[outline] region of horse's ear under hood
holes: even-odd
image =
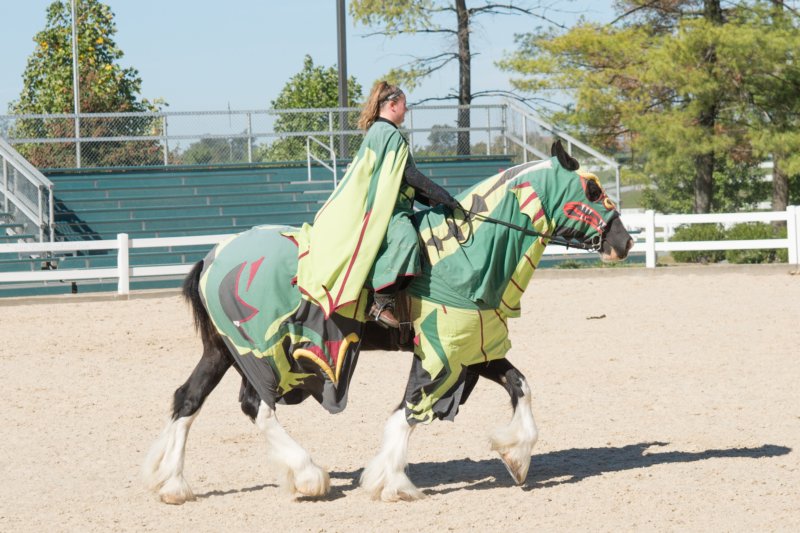
[[[568,154],[565,150],[560,140],[557,140],[551,147],[551,156],[556,156],[561,166],[567,170],[576,171],[580,166],[579,162]]]

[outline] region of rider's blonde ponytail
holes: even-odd
[[[369,97],[363,107],[358,120],[358,128],[366,131],[373,124],[380,114],[380,108],[386,101],[395,99],[403,95],[402,89],[395,85],[391,85],[385,81],[378,81],[373,87]]]

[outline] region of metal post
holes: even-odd
[[[310,137],[307,137],[306,141],[307,147],[307,171],[308,181],[311,182],[312,180],[311,162],[311,158]]]
[[[72,0],[71,4],[72,32],[73,91],[75,124],[76,154],[76,167],[80,169],[81,165],[80,132],[80,124],[79,77],[79,71],[78,52],[77,39],[76,0]]]
[[[348,105],[347,67],[346,44],[346,16],[344,0],[337,0],[337,31],[338,53],[338,86],[339,106],[340,110],[339,129],[341,133],[340,140],[340,153],[341,157],[347,157],[347,149],[344,132],[346,124],[346,114],[344,110]]]
[[[523,151],[523,163],[528,163],[527,152],[527,117],[522,113],[522,135],[523,147],[522,145]]]
[[[39,222],[39,241],[40,243],[44,242],[44,219],[43,198],[43,194],[42,187],[41,185],[37,187],[37,206]]]
[[[647,210],[645,213],[646,218],[645,227],[646,262],[646,268],[655,268],[657,259],[656,250],[655,212],[654,210]]]
[[[2,170],[3,178],[3,189],[4,201],[3,212],[9,212],[8,185],[8,164],[7,160],[3,157],[3,172]]]
[[[252,114],[247,112],[247,122],[248,144],[248,162],[251,163],[253,162],[252,155],[252,147],[253,143],[252,132]]]
[[[621,189],[621,176],[620,167],[618,164],[615,168],[615,178],[617,194],[617,199],[618,209],[621,210],[623,205]]]
[[[408,137],[409,149],[412,154],[414,153],[413,138],[413,128],[414,130],[413,121],[413,110],[408,110],[407,115],[409,123],[409,130]]]
[[[168,133],[168,126],[167,115],[163,115],[162,120],[162,132],[164,143],[164,165],[167,166],[169,165],[169,159],[168,152],[169,154]]]
[[[117,262],[118,274],[118,295],[125,296],[129,295],[130,289],[129,249],[129,234],[121,233],[117,235],[118,258]]]
[[[329,142],[330,152],[334,152],[335,148],[334,147],[334,137],[333,112],[329,110],[328,114],[329,138]],[[341,147],[341,141],[340,143],[340,149]]]
[[[49,228],[49,238],[50,242],[54,242],[55,227],[54,208],[54,196],[52,184],[48,190],[49,212],[49,222],[48,220]]]
[[[503,140],[503,155],[508,155],[508,139],[507,135],[508,129],[508,120],[507,116],[508,106],[507,104],[503,106],[501,114],[501,133]]]
[[[486,154],[487,156],[491,155],[491,147],[490,149],[491,143],[491,110],[487,105],[487,141]]]

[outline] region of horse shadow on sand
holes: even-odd
[[[576,448],[533,455],[530,471],[521,488],[525,490],[539,489],[580,482],[588,478],[614,472],[646,468],[663,464],[686,463],[722,458],[762,459],[786,455],[792,451],[790,447],[768,444],[750,448],[713,449],[697,452],[672,451],[658,452],[654,448],[666,446],[670,443],[654,441],[634,444],[618,447]],[[499,459],[474,460],[470,459],[457,459],[443,462],[423,462],[409,465],[409,475],[414,483],[428,495],[443,494],[465,490],[484,490],[515,485]],[[342,498],[358,487],[358,481],[363,469],[345,472],[330,472],[331,479],[345,480],[344,484],[332,483],[330,491],[323,499],[328,501]],[[221,496],[237,493],[258,491],[275,485],[271,483],[257,486],[198,494],[198,499]]]
[[[533,455],[529,474],[522,486],[522,490],[532,490],[579,482],[591,477],[613,472],[645,468],[663,464],[686,463],[721,458],[743,458],[756,459],[782,456],[791,452],[793,448],[770,444],[749,448],[713,449],[696,452],[670,451],[659,453],[652,448],[666,446],[667,442],[645,442],[619,447],[576,448]],[[464,490],[482,490],[515,485],[499,459],[474,460],[470,459],[458,459],[442,462],[430,462],[416,463],[409,465],[409,475],[413,482],[428,495],[449,493]],[[352,488],[356,488],[362,469],[354,472],[331,472],[331,478],[350,479]]]

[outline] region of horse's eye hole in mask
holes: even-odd
[[[590,178],[586,180],[586,184],[585,191],[587,199],[592,202],[596,202],[600,201],[604,194],[603,189],[595,179]]]

